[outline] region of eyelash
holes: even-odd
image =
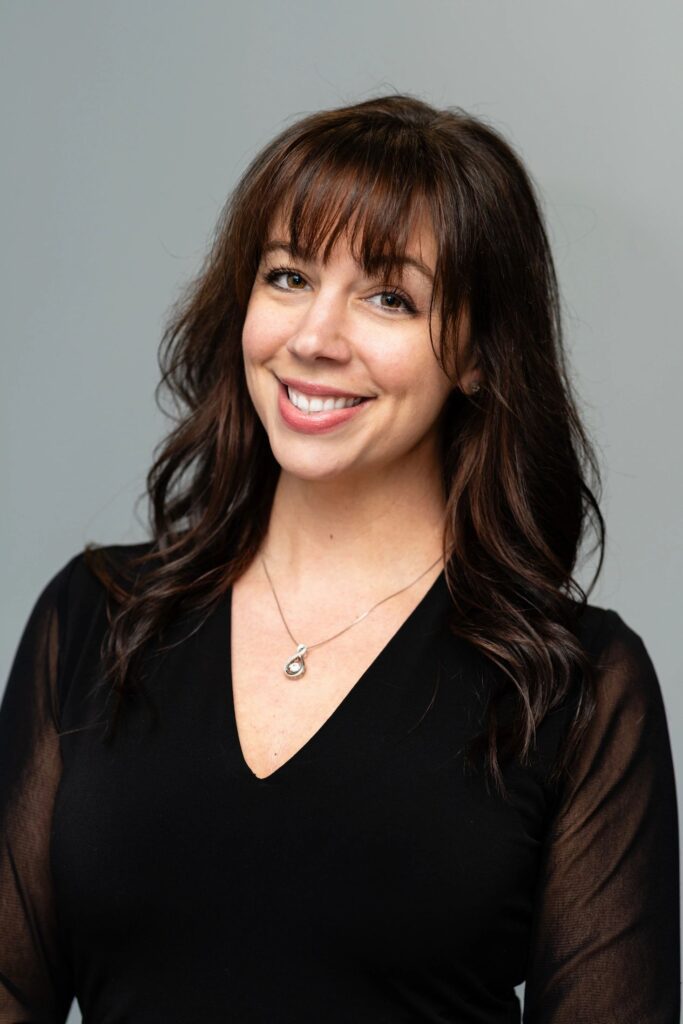
[[[268,270],[262,275],[265,282],[284,291],[288,291],[291,289],[284,289],[280,286],[275,284],[276,279],[283,274],[288,274],[295,275],[305,280],[305,276],[298,271],[290,267],[284,266],[280,266]],[[398,297],[404,303],[406,314],[414,315],[417,313],[417,309],[407,294],[397,287],[394,287],[375,293],[381,295],[392,295]],[[400,313],[402,310],[393,310],[389,307],[382,307],[390,313]]]

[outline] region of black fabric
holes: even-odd
[[[156,725],[142,702],[133,702],[113,745],[103,744],[106,690],[98,686],[99,646],[106,623],[104,592],[77,555],[49,581],[36,603],[19,644],[0,712],[0,1022],[63,1022],[76,995],[86,1023],[357,1024],[519,1022],[522,1014],[513,988],[526,979],[525,1024],[677,1024],[680,1010],[678,828],[675,785],[666,715],[657,676],[643,642],[615,611],[589,605],[579,628],[599,662],[598,709],[566,784],[552,791],[544,775],[568,721],[569,705],[540,725],[537,763],[530,768],[507,767],[512,803],[486,793],[483,777],[463,773],[462,750],[480,721],[488,675],[484,658],[446,630],[448,592],[442,575],[316,735],[274,773],[261,781],[248,769],[239,746],[230,694],[230,593],[192,636],[186,622],[169,640],[187,638],[159,659],[147,687],[160,715]],[[132,545],[111,549],[122,558],[143,548]]]

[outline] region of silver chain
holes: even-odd
[[[305,645],[306,651],[312,648],[328,642],[336,638],[363,620],[381,604],[408,589],[416,583],[442,559],[441,555],[417,577],[408,584],[379,601],[348,625],[338,632],[327,638],[312,644]],[[281,618],[290,638],[297,647],[302,647],[295,638],[290,630],[284,615],[263,556],[260,556],[262,564],[275,599]]]

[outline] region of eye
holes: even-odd
[[[302,286],[305,286],[305,280],[299,272],[289,267],[276,267],[267,271],[263,276],[265,282],[285,291],[292,290],[302,290]],[[278,279],[283,277],[288,281],[286,285],[277,283]]]
[[[367,301],[385,311],[395,315],[416,314],[417,309],[408,295],[398,288],[390,288],[375,294]],[[282,291],[303,291],[307,284],[306,280],[300,272],[291,267],[283,266],[278,266],[265,271],[262,276],[265,282]],[[375,298],[381,300],[379,304],[374,303]],[[286,283],[279,283],[280,279],[284,279]]]
[[[389,290],[383,291],[372,297],[372,299],[388,300],[387,304],[380,304],[380,308],[384,309],[392,313],[408,313],[412,314],[416,313],[416,308],[410,298],[398,288],[394,288]]]

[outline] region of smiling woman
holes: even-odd
[[[278,261],[293,249],[290,241],[268,242],[251,292],[242,334],[246,380],[252,402],[267,432],[271,449],[281,469],[296,476],[319,480],[343,477],[347,488],[352,477],[364,494],[387,492],[384,473],[411,475],[405,459],[439,481],[441,471],[439,445],[440,415],[453,384],[436,358],[432,347],[433,330],[438,330],[438,316],[432,310],[432,284],[437,253],[436,240],[426,218],[408,238],[406,253],[390,275],[365,271],[345,235],[338,236],[325,261],[300,258],[296,266],[282,267]],[[283,235],[287,218],[278,212],[273,229],[278,239]],[[323,435],[320,445],[311,444],[311,435]],[[305,443],[298,443],[297,433],[307,436]]]
[[[458,109],[438,110],[411,96],[391,95],[308,116],[285,129],[254,158],[228,200],[204,266],[171,315],[160,349],[162,380],[181,412],[148,474],[151,538],[141,545],[86,546],[45,585],[21,637],[0,715],[0,1021],[63,1022],[74,994],[87,1021],[373,1024],[510,1024],[523,1018],[515,987],[525,981],[524,1024],[674,1024],[679,1012],[678,821],[668,724],[657,676],[642,638],[613,610],[592,605],[573,575],[582,544],[592,528],[602,564],[604,533],[597,462],[575,405],[566,364],[554,267],[534,187],[517,156],[496,130]]]

